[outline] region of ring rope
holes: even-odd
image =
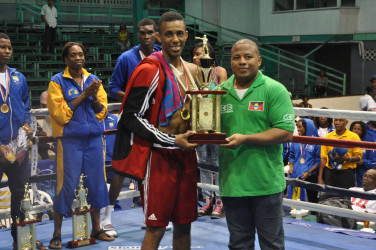
[[[335,118],[339,118],[355,120],[376,120],[376,112],[364,111],[353,111],[345,110],[329,109],[307,108],[302,108],[294,107],[295,115],[302,116],[324,117]]]

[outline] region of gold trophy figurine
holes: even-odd
[[[30,186],[29,183],[25,183],[25,190],[24,197],[20,203],[20,210],[24,213],[25,217],[24,221],[20,221],[18,217],[16,222],[17,232],[17,249],[20,250],[32,249],[36,249],[36,222],[40,222],[42,220],[38,219],[33,220],[30,214],[33,208],[31,200],[29,196],[29,190]]]
[[[92,209],[90,209],[90,205],[87,203],[87,199],[88,189],[84,187],[83,178],[87,177],[84,174],[81,174],[79,184],[77,189],[75,189],[76,202],[73,202],[72,207],[72,231],[73,240],[68,242],[68,248],[75,248],[89,245],[96,244],[95,238],[90,238],[90,225],[91,221],[90,212],[95,211]]]
[[[221,132],[220,124],[221,120],[220,116],[221,114],[221,95],[228,93],[220,89],[216,90],[211,90],[209,85],[210,83],[210,73],[215,71],[214,59],[210,57],[209,53],[208,42],[206,35],[202,37],[195,37],[203,41],[203,56],[200,60],[200,66],[197,66],[196,76],[196,80],[199,86],[199,90],[192,90],[186,91],[186,94],[190,94],[192,97],[192,111],[191,120],[192,130],[196,132],[196,133],[188,138],[188,141],[192,143],[207,144],[224,144],[229,143],[225,140],[226,134]],[[213,73],[212,81],[214,81],[217,76]],[[200,75],[202,75],[202,80],[200,76]]]
[[[209,88],[209,84],[210,72],[213,72],[213,79],[217,78],[216,77],[214,67],[214,62],[213,58],[210,57],[208,45],[207,46],[208,40],[205,34],[203,38],[199,37],[195,37],[195,39],[198,39],[203,40],[203,56],[200,60],[200,66],[197,67],[196,74],[196,78],[201,90],[206,90],[206,91],[210,90]],[[203,81],[200,80],[199,74],[203,73]]]

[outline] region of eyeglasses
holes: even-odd
[[[375,180],[376,178],[376,177],[375,177],[371,175],[364,174],[362,178],[364,179]]]

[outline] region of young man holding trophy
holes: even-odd
[[[158,38],[162,47],[162,52],[156,52],[142,61],[134,71],[128,83],[122,104],[115,144],[112,165],[117,171],[121,171],[137,180],[144,180],[143,190],[141,190],[145,217],[145,222],[147,226],[144,240],[142,245],[142,249],[157,249],[162,238],[169,221],[173,221],[173,248],[190,249],[190,235],[191,223],[197,219],[197,197],[196,193],[197,177],[197,163],[196,154],[193,149],[198,144],[188,143],[187,138],[194,133],[188,131],[190,127],[190,106],[191,96],[186,95],[186,91],[196,87],[192,76],[196,69],[195,65],[184,62],[181,56],[188,34],[183,17],[177,12],[166,12],[160,17]]]

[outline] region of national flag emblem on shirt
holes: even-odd
[[[262,101],[250,101],[249,104],[248,110],[260,111],[264,111],[264,102]]]

